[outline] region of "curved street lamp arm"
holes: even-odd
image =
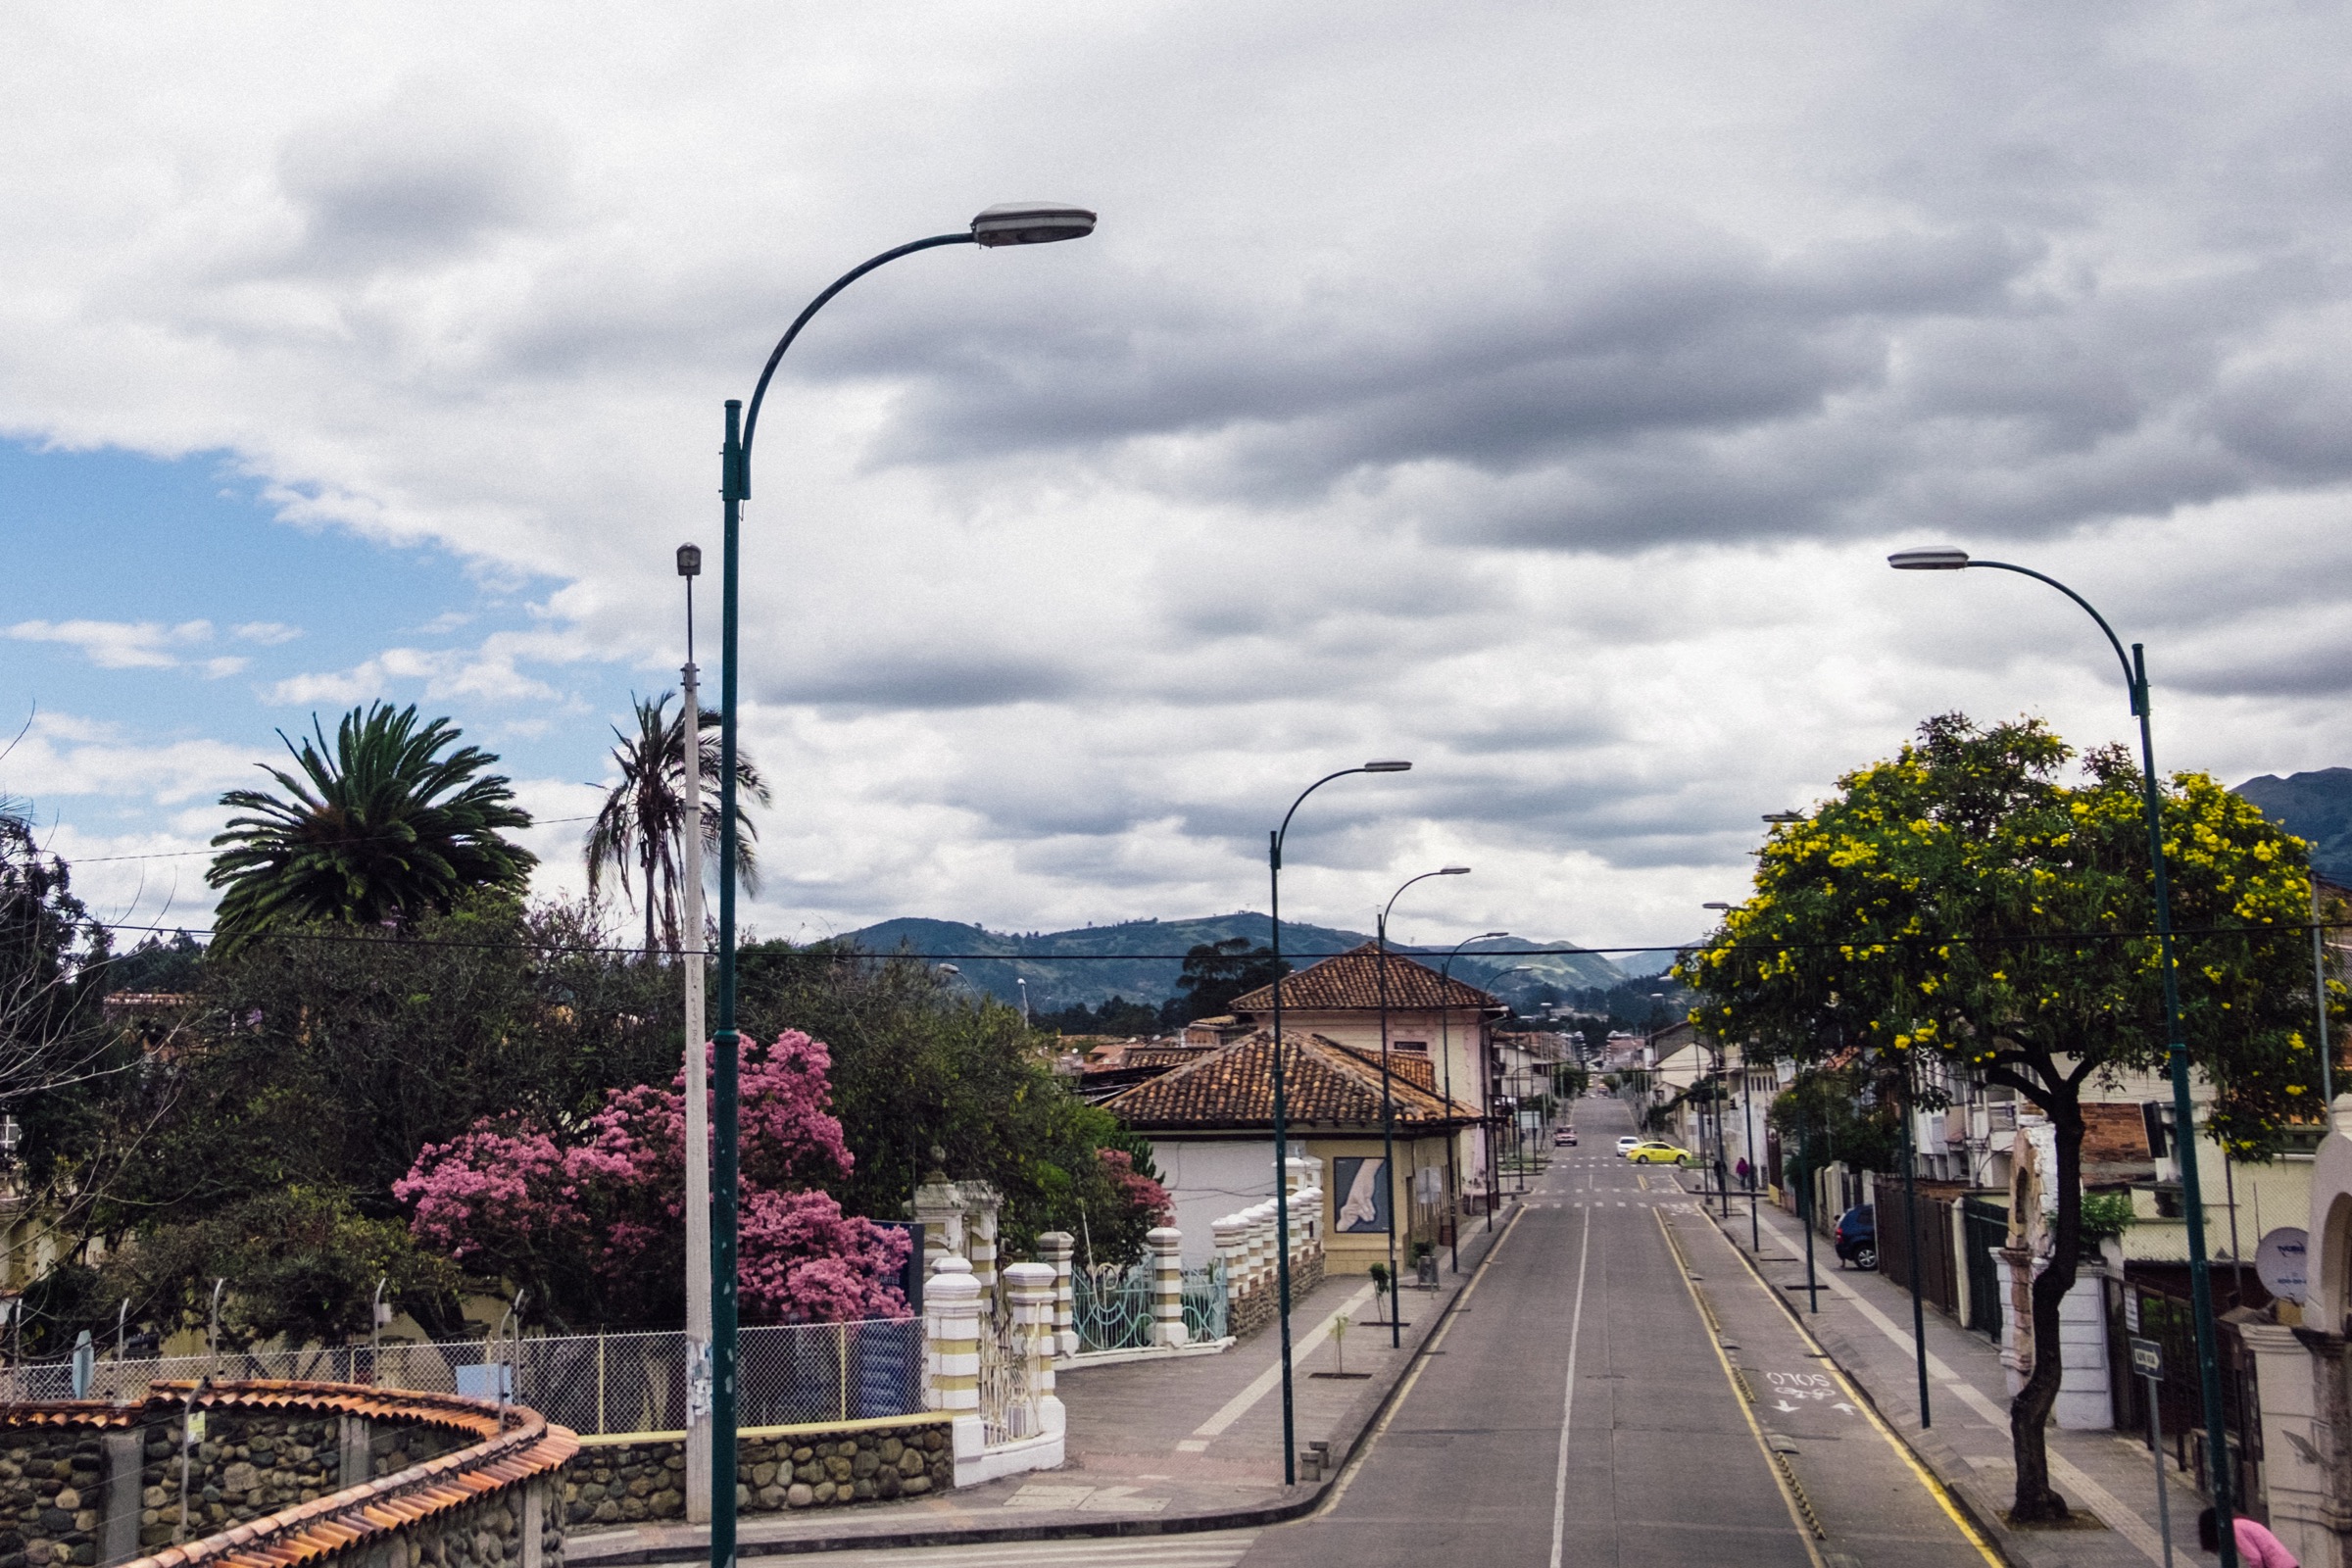
[[[2080,594],[2057,579],[2034,569],[2012,564],[1987,560],[1970,559],[1968,566],[2006,570],[2033,578],[2056,589],[2081,607],[2098,625],[2118,657],[2132,701],[2132,711],[2136,715],[2141,712],[2143,702],[2143,687],[2119,638],[2103,615]]]
[[[1287,835],[1287,830],[1296,811],[1314,791],[1337,778],[1369,771],[1359,766],[1337,771],[1317,780],[1300,793],[1283,818],[1281,826],[1272,834],[1271,849],[1274,867],[1279,870],[1282,847]]]
[[[861,276],[896,259],[923,250],[954,244],[977,243],[975,234],[966,231],[933,236],[906,244],[880,254],[850,270],[814,298],[792,322],[765,363],[746,411],[736,473],[733,477],[734,499],[748,499],[750,492],[751,454],[760,412],[768,386],[786,352],[810,318],[837,294]]]
[[[1383,908],[1381,918],[1381,928],[1384,934],[1389,914],[1393,911],[1395,903],[1411,886],[1421,880],[1448,873],[1442,870],[1417,874],[1398,887]]]

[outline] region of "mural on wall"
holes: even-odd
[[[1341,1233],[1357,1232],[1385,1233],[1390,1227],[1390,1192],[1386,1174],[1386,1160],[1375,1156],[1342,1156],[1333,1159],[1335,1190],[1343,1197],[1336,1216],[1336,1229]]]

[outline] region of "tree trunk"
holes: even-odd
[[[2055,1165],[2050,1186],[2056,1200],[2056,1220],[2049,1264],[2031,1286],[2034,1354],[2033,1372],[2010,1405],[2016,1481],[2011,1516],[2017,1522],[2060,1523],[2071,1517],[2068,1503],[2049,1487],[2046,1429],[2062,1381],[2061,1301],[2076,1284],[2081,1235],[2081,1155],[2084,1127],[2076,1084],[2060,1081],[2047,1108],[2055,1136]]]
[[[650,962],[655,953],[655,868],[650,851],[644,860],[645,888],[645,934],[644,953]]]

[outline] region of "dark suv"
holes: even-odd
[[[1876,1270],[1878,1263],[1875,1218],[1875,1208],[1871,1205],[1859,1205],[1849,1209],[1838,1218],[1833,1230],[1833,1243],[1836,1253],[1841,1262],[1850,1263],[1861,1270]]]

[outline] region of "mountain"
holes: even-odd
[[[1262,912],[1241,911],[1222,916],[1173,920],[1141,920],[1048,933],[999,933],[966,923],[900,917],[848,933],[844,939],[875,954],[906,953],[955,964],[964,982],[1002,1000],[1018,1003],[1018,980],[1026,980],[1032,1009],[1046,1012],[1077,1004],[1098,1005],[1114,995],[1155,1005],[1175,993],[1184,954],[1193,946],[1239,938],[1259,946],[1270,940],[1271,922]],[[1450,972],[1527,1007],[1586,988],[1604,988],[1625,978],[1604,956],[1584,953],[1528,955],[1533,948],[1566,948],[1572,944],[1504,938],[1469,945]],[[1363,933],[1285,921],[1284,952],[1298,967],[1372,939]],[[1440,961],[1447,949],[1424,950],[1400,944],[1395,949],[1425,961]],[[1500,971],[1523,966],[1494,986],[1489,982]]]
[[[2352,768],[2335,767],[2279,777],[2265,774],[2238,786],[2233,792],[2260,808],[2269,817],[2314,845],[2313,863],[2322,876],[2340,884],[2352,885]]]

